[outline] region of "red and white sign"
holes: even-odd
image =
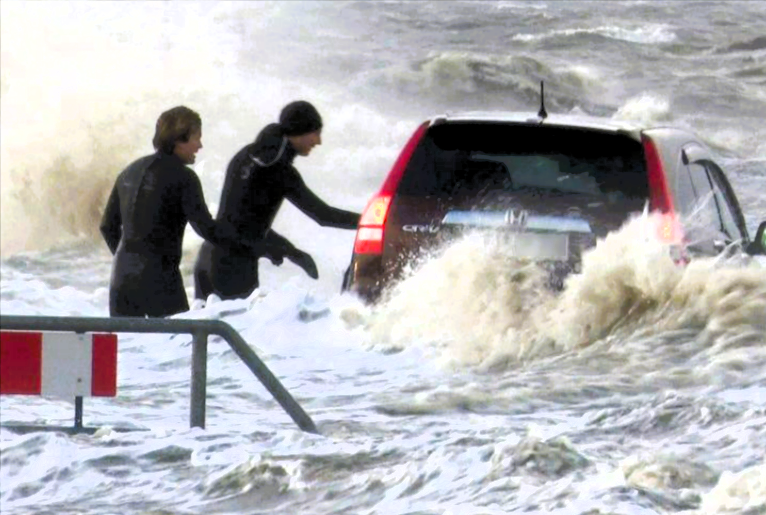
[[[117,357],[117,338],[116,334],[57,332],[0,331],[0,394],[7,395],[16,394],[61,397],[70,399],[77,396],[107,396],[112,397],[116,395]]]

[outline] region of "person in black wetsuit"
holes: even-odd
[[[107,203],[99,228],[114,258],[110,283],[109,304],[111,316],[162,317],[189,310],[189,306],[179,268],[182,252],[182,242],[187,220],[201,237],[233,249],[250,248],[254,251],[268,252],[260,247],[267,243],[254,244],[241,241],[231,227],[215,222],[206,206],[199,178],[187,165],[194,163],[196,153],[201,147],[201,119],[197,113],[184,106],[178,106],[161,114],[157,122],[153,143],[156,153],[139,159],[128,166],[117,178]],[[267,251],[279,255],[279,248]]]
[[[289,201],[320,225],[345,229],[357,229],[360,214],[331,207],[314,194],[306,185],[292,163],[296,155],[307,156],[314,146],[321,144],[322,119],[314,106],[305,101],[296,101],[285,106],[280,114],[279,123],[268,124],[258,135],[255,141],[241,149],[232,159],[228,166],[216,220],[229,222],[240,235],[264,243],[261,251],[244,251],[204,242],[200,250],[194,269],[196,299],[206,299],[212,292],[223,299],[246,298],[259,286],[258,259],[264,256],[279,266],[285,256],[303,269],[315,280],[318,275],[313,259],[273,230],[271,226],[284,199]]]

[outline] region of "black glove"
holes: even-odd
[[[270,260],[271,263],[276,266],[280,266],[283,263],[284,259],[284,254],[275,252],[269,252],[263,255],[263,257],[265,257]]]
[[[261,248],[259,253],[261,258],[262,257],[269,259],[272,264],[279,267],[283,262],[286,255],[293,250],[285,247],[285,246],[271,242],[263,239],[260,243]]]
[[[286,255],[288,259],[301,268],[307,273],[307,275],[314,279],[318,279],[318,271],[315,263],[312,257],[308,253],[295,249],[294,251]]]

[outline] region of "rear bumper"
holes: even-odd
[[[354,255],[349,266],[346,270],[341,289],[341,293],[353,293],[367,304],[375,304],[380,300],[385,292],[394,283],[394,278],[389,274],[384,273],[381,256],[371,255]],[[561,291],[568,276],[579,271],[579,262],[548,261],[536,261],[542,267],[549,273],[546,286],[554,291]]]
[[[351,262],[345,273],[341,289],[342,293],[352,293],[356,295],[367,304],[373,304],[379,300],[388,281],[383,272],[382,259],[380,255],[356,254],[352,256]]]

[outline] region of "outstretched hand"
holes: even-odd
[[[315,263],[312,257],[307,253],[296,249],[295,252],[288,255],[288,259],[301,268],[306,272],[308,276],[314,279],[318,279],[318,271]]]

